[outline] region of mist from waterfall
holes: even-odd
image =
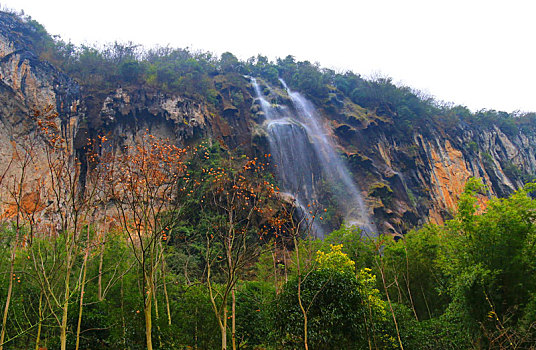
[[[323,121],[312,104],[300,94],[289,89],[283,80],[280,80],[291,100],[293,105],[293,109],[286,106],[273,105],[264,98],[259,85],[255,78],[251,78],[258,102],[265,116],[264,126],[267,132],[270,147],[277,169],[277,173],[282,189],[295,197],[298,203],[311,203],[319,198],[318,185],[323,180],[330,188],[339,210],[343,212],[347,223],[361,227],[367,234],[375,231],[374,225],[370,223],[366,208],[359,189],[352,179],[342,160],[335,150],[332,139],[324,130]],[[303,208],[306,214],[308,209]]]
[[[297,120],[293,118],[288,107],[280,105],[273,105],[265,99],[255,78],[251,78],[259,105],[266,118],[263,125],[268,135],[270,149],[274,162],[277,166],[276,171],[282,192],[287,196],[294,199],[297,209],[309,222],[313,221],[311,204],[315,202],[317,198],[315,183],[315,174],[320,174],[321,170],[316,154],[308,135],[307,127]],[[314,222],[311,228],[314,235],[322,237],[324,233],[320,225]]]

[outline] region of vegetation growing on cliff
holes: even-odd
[[[365,78],[353,72],[337,72],[306,61],[296,61],[293,55],[271,61],[267,57],[260,55],[241,61],[231,53],[225,52],[219,57],[209,52],[196,51],[186,48],[159,47],[147,49],[133,43],[114,43],[101,46],[84,45],[78,46],[65,42],[58,37],[51,37],[40,24],[28,17],[23,17],[27,23],[27,34],[34,52],[63,70],[89,90],[98,91],[114,89],[119,86],[128,87],[152,87],[168,93],[181,94],[206,101],[214,106],[220,103],[214,77],[218,75],[248,75],[260,77],[277,86],[281,77],[292,88],[302,92],[318,106],[328,109],[344,97],[378,115],[396,119],[400,136],[412,131],[428,132],[430,121],[444,130],[464,123],[483,128],[496,125],[507,135],[513,135],[520,129],[533,131],[536,114],[516,112],[510,113],[492,110],[483,110],[473,113],[465,107],[436,100],[432,97],[406,86],[395,84],[391,78],[383,76]]]
[[[47,149],[48,169],[53,175],[52,193],[42,185],[31,199],[20,190],[35,185],[25,170],[34,167],[34,143],[18,146],[13,164],[5,165],[17,171],[2,179],[5,209],[2,213],[0,274],[3,315],[1,348],[11,349],[36,347],[71,349],[95,348],[123,349],[238,348],[277,349],[311,348],[434,349],[532,349],[536,339],[536,266],[536,201],[532,197],[536,184],[530,184],[507,199],[492,199],[482,208],[481,194],[486,192],[479,180],[471,180],[461,196],[455,217],[441,226],[428,225],[396,242],[389,237],[365,238],[358,228],[344,226],[318,241],[310,235],[311,223],[297,215],[291,202],[281,199],[271,177],[265,170],[270,157],[251,159],[228,150],[224,144],[203,144],[183,150],[146,135],[142,143],[128,152],[128,158],[117,159],[106,151],[107,138],[95,140],[85,161],[89,172],[83,188],[77,180],[81,164],[66,157],[71,150],[54,125],[54,114],[36,114]]]
[[[0,253],[0,306],[2,310],[0,349],[40,348],[167,349],[297,349],[404,349],[534,349],[536,338],[536,221],[535,183],[503,199],[491,199],[484,207],[481,194],[488,191],[476,180],[470,180],[459,200],[457,211],[444,225],[428,225],[395,242],[388,236],[365,238],[358,228],[343,226],[320,240],[311,237],[312,222],[298,215],[291,199],[281,197],[269,169],[270,154],[250,158],[213,140],[183,149],[145,133],[134,147],[114,143],[102,136],[87,143],[83,159],[75,159],[72,145],[56,124],[58,115],[49,111],[34,114],[40,133],[11,146],[12,162],[0,165]],[[307,62],[297,62],[291,56],[271,62],[262,55],[243,62],[228,52],[219,57],[182,49],[161,48],[145,51],[134,45],[112,44],[103,48],[77,47],[52,39],[38,23],[28,20],[34,50],[70,74],[91,91],[142,86],[206,101],[218,108],[223,89],[236,110],[246,98],[238,88],[241,73],[258,76],[275,85],[280,77],[325,108],[345,97],[377,114],[400,119],[403,133],[421,128],[430,120],[448,128],[460,123],[496,124],[508,135],[528,125],[533,115],[518,116],[492,111],[470,112],[462,106],[447,107],[408,88],[395,86],[389,78],[365,79],[352,73],[339,74]],[[396,190],[381,181],[370,188],[371,194],[388,203]],[[331,209],[311,206],[311,219],[321,219],[336,215]],[[46,164],[37,164],[37,152],[45,153]],[[521,175],[513,163],[504,170]],[[34,175],[44,168],[47,175]],[[474,153],[478,145],[467,145]],[[114,155],[119,146],[125,150]]]

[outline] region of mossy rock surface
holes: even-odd
[[[393,194],[393,190],[391,189],[389,185],[386,184],[381,182],[378,182],[374,184],[369,188],[369,196],[374,197],[385,199],[389,198]]]

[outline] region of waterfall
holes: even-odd
[[[370,223],[365,205],[360,193],[359,189],[352,179],[342,160],[335,150],[332,138],[323,131],[322,120],[311,103],[300,94],[289,89],[283,80],[281,81],[293,105],[293,110],[285,106],[273,105],[264,98],[259,85],[255,78],[250,78],[255,91],[257,100],[266,118],[263,124],[267,132],[270,149],[277,167],[277,176],[283,190],[296,198],[296,202],[302,205],[301,211],[308,214],[307,209],[300,203],[313,203],[319,199],[318,186],[322,181],[329,186],[337,205],[338,209],[342,212],[347,223],[361,227],[367,234],[375,231],[375,227]],[[317,235],[323,235],[318,225],[316,225]]]

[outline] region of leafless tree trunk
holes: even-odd
[[[147,283],[148,285],[146,288],[146,294],[144,306],[145,323],[146,337],[146,342],[147,350],[153,350],[152,339],[152,290],[150,278],[149,278]]]
[[[168,325],[171,326],[172,324],[172,320],[171,315],[169,298],[167,290],[166,273],[165,275],[166,268],[165,259],[163,259],[161,266],[162,272],[162,276],[164,293],[166,302],[166,308],[168,320]]]
[[[376,263],[380,272],[382,278],[382,282],[389,306],[391,312],[395,327],[397,335],[398,342],[401,350],[404,350],[403,344],[401,340],[398,324],[392,305],[385,277],[385,270],[383,261],[382,256],[380,250],[381,242],[378,242]]]
[[[85,286],[86,282],[87,267],[87,263],[89,255],[90,249],[89,245],[90,241],[89,227],[88,225],[87,232],[87,240],[86,244],[87,244],[86,250],[83,261],[82,268],[82,277],[80,285],[80,293],[79,312],[77,325],[76,338],[76,344],[75,349],[78,350],[79,348],[82,317],[84,301]]]
[[[233,350],[236,350],[236,297],[235,293],[236,289],[236,283],[234,287],[233,287],[231,292],[232,296],[232,319],[231,317],[232,323],[231,327],[232,335],[232,346]]]
[[[40,348],[40,342],[42,326],[43,314],[43,307],[42,303],[43,299],[43,292],[40,293],[39,304],[38,313],[39,317],[37,334],[36,339],[36,341],[35,350],[39,350]]]
[[[174,146],[165,140],[158,140],[151,135],[145,135],[143,139],[136,147],[132,147],[116,157],[112,157],[108,169],[107,179],[112,183],[110,196],[116,201],[115,207],[128,243],[140,271],[139,283],[143,285],[143,293],[147,349],[152,349],[152,329],[153,323],[152,316],[153,302],[155,309],[155,315],[158,319],[158,310],[156,290],[157,276],[163,262],[163,247],[161,242],[173,220],[167,213],[175,214],[181,210],[177,199],[181,192],[178,186],[178,180],[185,175],[186,166],[184,162],[186,155],[186,150]]]
[[[298,291],[297,295],[298,299],[298,302],[304,318],[304,349],[308,350],[308,323],[307,312],[302,302],[302,297],[301,290],[302,280],[300,256],[299,247],[297,239],[295,233],[293,236],[293,241],[295,246],[296,260],[297,269],[298,277]]]
[[[20,174],[15,174],[13,188],[9,191],[15,204],[15,236],[12,243],[10,260],[9,279],[8,287],[2,320],[2,328],[0,332],[0,350],[3,350],[3,347],[5,339],[8,315],[12,297],[14,276],[14,268],[16,253],[18,248],[20,236],[20,231],[22,227],[23,205],[24,188],[26,183],[26,176],[27,169],[33,161],[34,143],[27,140],[22,146],[23,153],[19,152],[16,145],[13,146],[13,157],[19,162]],[[11,165],[11,162],[0,180],[4,180],[5,176]]]

